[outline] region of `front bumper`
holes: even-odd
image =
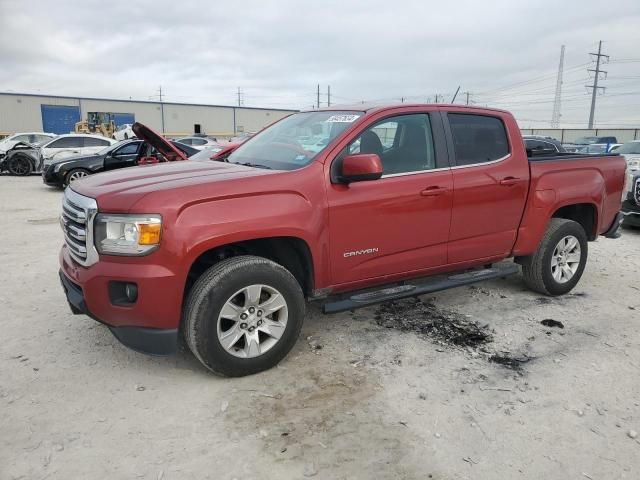
[[[70,258],[66,245],[60,251],[60,281],[73,314],[84,314],[106,325],[118,340],[126,346],[138,352],[154,355],[170,355],[177,350],[182,293],[182,288],[176,285],[177,277],[159,265],[133,264],[123,261],[105,262],[101,261],[89,268],[80,267]],[[114,305],[110,298],[108,287],[110,281],[120,281],[135,282],[138,287],[138,299],[130,306],[122,306]]]
[[[57,187],[63,186],[64,180],[58,173],[54,172],[54,165],[48,165],[43,167],[42,176],[43,183],[50,186],[59,186]]]
[[[640,206],[627,199],[622,205],[622,212],[625,216],[623,221],[623,225],[628,226],[633,226],[640,227]]]

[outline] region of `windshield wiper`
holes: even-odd
[[[253,163],[249,162],[228,162],[231,163],[241,165],[258,168],[268,169],[272,169],[272,167],[266,165]]]

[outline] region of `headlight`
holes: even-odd
[[[628,195],[631,191],[633,183],[634,175],[634,173],[627,167],[626,171],[625,172],[625,180],[623,189],[622,194],[622,203],[626,200]]]
[[[65,163],[58,163],[56,164],[55,164],[54,168],[54,172],[56,172],[56,174]]]
[[[629,170],[633,172],[634,171],[640,170],[640,159],[634,159],[628,161],[628,166]]]
[[[111,255],[140,256],[147,254],[158,248],[161,236],[161,217],[157,215],[132,215],[98,214],[95,220],[95,246],[99,253]]]

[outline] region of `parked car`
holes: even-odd
[[[76,155],[83,155],[97,153],[116,142],[112,139],[97,135],[85,134],[65,134],[57,137],[50,141],[43,144],[39,149],[39,154],[43,170],[55,161],[68,157]]]
[[[221,144],[218,144],[216,140],[207,137],[199,136],[193,136],[191,137],[185,137],[175,140],[178,142],[192,147],[201,150],[207,148],[222,148]]]
[[[640,140],[633,140],[635,141],[628,142],[619,147],[616,152],[624,157],[627,163],[629,170],[634,171],[640,171]]]
[[[8,150],[4,154],[0,154],[0,172],[6,171],[13,175],[25,176],[34,173],[40,173],[42,165],[39,149],[42,144],[50,140],[47,136],[45,142],[31,144],[24,142],[19,142],[15,144]]]
[[[156,163],[154,159],[158,162],[165,161],[169,154],[163,150],[165,143],[151,143],[137,139],[132,140],[126,140],[107,147],[95,154],[69,157],[50,164],[42,173],[43,182],[49,186],[65,187],[77,180],[89,175],[105,171],[135,166],[141,164]],[[191,147],[175,142],[169,142],[182,153],[179,159],[186,159],[200,151]]]
[[[625,194],[623,195],[622,212],[625,216],[623,221],[623,225],[629,227],[640,227],[640,168],[629,168],[625,185]]]
[[[566,152],[565,149],[559,141],[551,137],[547,137],[528,135],[523,137],[527,152],[530,156],[549,155]]]
[[[579,149],[587,145],[598,144],[618,144],[616,136],[588,136],[586,137],[580,137],[576,139],[573,143],[568,143],[563,145],[568,152],[575,152]]]
[[[118,141],[120,141],[135,138],[135,134],[132,129],[132,124],[120,124],[115,130],[113,134],[113,138]]]
[[[56,134],[41,132],[23,132],[19,133],[16,133],[0,140],[0,160],[6,152],[14,147],[17,143],[30,144],[39,144],[56,137]]]
[[[620,212],[626,164],[619,155],[590,156],[566,155],[528,158],[516,119],[506,111],[462,106],[401,104],[387,107],[359,105],[355,110],[318,110],[295,113],[271,125],[218,162],[178,162],[127,171],[108,172],[78,181],[65,190],[62,222],[66,240],[60,252],[60,278],[72,312],[86,314],[104,323],[123,344],[142,352],[165,355],[176,351],[180,329],[194,355],[210,371],[231,376],[252,374],[276,365],[296,343],[305,314],[305,301],[323,301],[326,314],[455,287],[519,272],[521,265],[525,284],[536,293],[559,296],[571,291],[580,280],[587,261],[588,243],[603,235],[614,239],[623,216]],[[305,151],[299,143],[317,123],[327,138],[326,147],[318,152]],[[384,146],[379,133],[393,138]]]

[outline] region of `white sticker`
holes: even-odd
[[[345,114],[343,115],[333,115],[327,119],[328,124],[329,123],[351,123],[353,122],[361,116],[359,115],[349,114]]]

